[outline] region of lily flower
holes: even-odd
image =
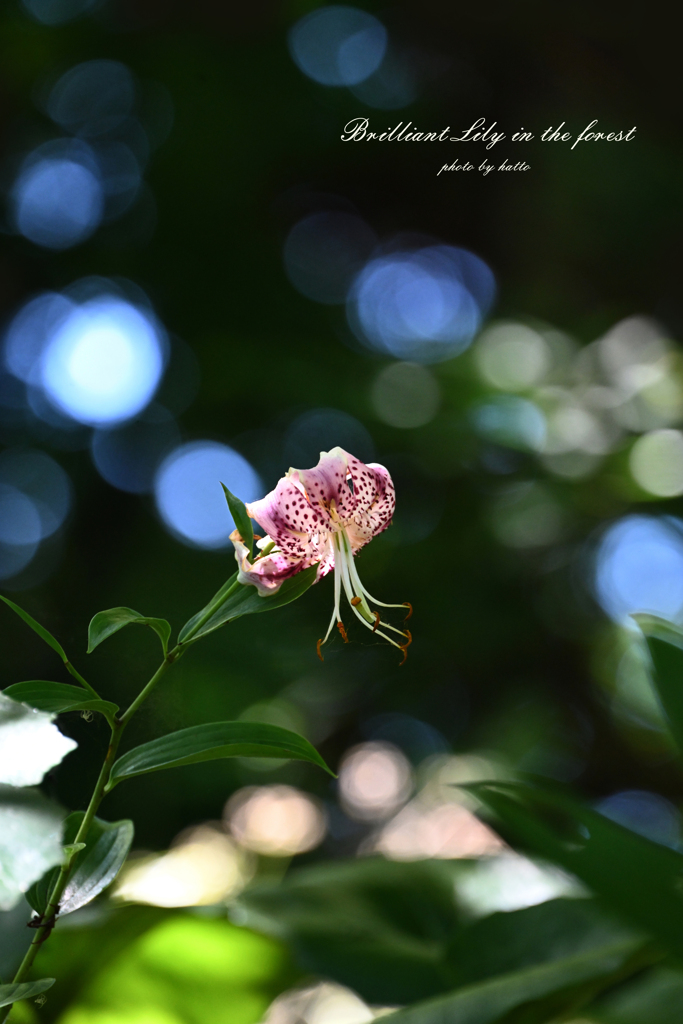
[[[345,593],[353,614],[369,629],[401,650],[405,660],[412,638],[410,632],[385,623],[376,608],[408,608],[408,619],[413,607],[407,602],[388,604],[373,597],[360,581],[353,556],[391,524],[395,503],[395,491],[389,472],[379,464],[365,464],[338,446],[328,452],[322,452],[317,466],[308,470],[290,469],[273,490],[262,499],[245,505],[247,512],[268,534],[256,543],[260,553],[252,562],[248,548],[237,530],[231,535],[239,568],[238,582],[256,586],[262,596],[274,595],[285,580],[314,564],[318,564],[317,581],[334,569],[334,608],[327,632],[317,645],[317,652],[322,661],[321,646],[327,641],[335,624],[346,643],[348,638],[340,613],[341,591]]]

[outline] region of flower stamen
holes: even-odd
[[[410,633],[385,622],[377,608],[402,608],[406,622],[413,610],[410,602],[388,603],[377,600],[361,583],[355,564],[355,555],[374,537],[391,525],[395,504],[395,492],[389,473],[383,466],[363,463],[339,447],[321,454],[318,465],[309,470],[290,469],[269,495],[246,506],[247,513],[265,533],[253,555],[235,529],[231,535],[239,568],[238,582],[256,586],[260,595],[266,597],[276,593],[282,583],[304,569],[317,563],[317,581],[334,569],[334,605],[326,634],[317,642],[316,651],[322,661],[322,648],[336,626],[345,643],[350,641],[340,613],[342,587],[353,613],[367,629],[403,652],[412,640]]]

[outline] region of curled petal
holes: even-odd
[[[354,553],[389,526],[395,509],[395,492],[392,480],[386,468],[378,464],[363,464],[349,455],[351,476],[354,484],[354,492],[359,494],[359,508],[345,525],[345,529]]]
[[[391,524],[396,502],[394,484],[388,471],[384,466],[377,464],[370,464],[365,468],[372,473],[375,489],[373,501],[367,510],[373,530],[373,536],[377,535]]]
[[[236,530],[229,536],[235,548],[235,555],[238,565],[238,582],[244,585],[254,585],[261,596],[270,596],[276,593],[285,580],[313,564],[317,559],[302,559],[282,551],[276,548],[266,555],[258,558],[252,563],[249,559],[249,549],[243,542],[240,533]]]

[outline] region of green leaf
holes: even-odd
[[[463,787],[474,794],[496,817],[497,828],[506,838],[570,871],[583,881],[614,911],[660,940],[664,946],[680,958],[683,952],[683,855],[651,841],[615,823],[556,788],[497,782],[470,784]]]
[[[65,664],[68,662],[68,658],[64,650],[55,638],[42,626],[27,613],[16,604],[4,596],[0,595],[0,599],[7,605],[42,639],[56,652]]]
[[[261,596],[254,586],[237,584],[235,589],[227,596],[214,613],[192,638],[193,642],[227,623],[244,615],[272,611],[297,599],[314,583],[317,575],[317,565],[314,565],[285,581],[275,595],[267,597]],[[203,613],[202,613],[188,622],[179,635],[180,643]]]
[[[40,915],[44,915],[49,904],[52,891],[60,873],[61,864],[50,869],[27,890],[25,894],[26,900],[32,908]]]
[[[199,621],[218,609],[229,593],[231,591],[238,586],[236,571],[223,585],[206,606],[190,618],[181,629],[178,638],[178,642],[183,642],[188,636]]]
[[[48,989],[55,983],[55,979],[51,978],[46,978],[31,982],[14,984],[14,983],[0,985],[0,1007],[8,1006],[20,1000],[31,998],[40,994]]]
[[[680,1024],[683,1001],[683,973],[669,969],[661,968],[643,973],[600,998],[598,1002],[590,1006],[590,1021],[598,1024]]]
[[[132,844],[134,833],[133,822],[126,819],[112,823],[94,817],[85,841],[85,849],[79,853],[75,859],[75,868],[68,882],[60,904],[60,915],[69,914],[88,903],[114,881],[124,863]],[[83,812],[74,812],[69,819],[77,819],[74,837],[84,815]]]
[[[95,817],[92,822],[83,848],[74,859],[75,865],[60,902],[60,917],[70,913],[90,902],[114,880],[126,859],[133,839],[133,823],[127,819],[111,824]],[[51,892],[59,872],[58,866],[45,875],[27,891],[26,896],[29,903],[38,913],[43,914],[46,910]],[[72,846],[84,817],[84,812],[78,811],[69,815],[65,821],[63,842],[66,848]]]
[[[245,505],[239,498],[232,494],[225,484],[222,484],[229,508],[231,514],[242,540],[249,550],[249,557],[251,561],[254,539],[252,521],[247,512]]]
[[[560,960],[501,975],[489,980],[462,988],[451,994],[411,1006],[392,1015],[392,1024],[489,1024],[506,1019],[511,1010],[560,994],[551,1012],[546,1005],[537,1016],[525,1015],[522,1020],[543,1022],[555,1018],[561,1010],[570,1009],[579,989],[591,994],[596,981],[608,986],[625,971],[630,971],[629,962],[637,951],[637,943],[626,941],[570,956]]]
[[[654,616],[646,615],[633,615],[644,633],[654,667],[653,682],[658,694],[671,732],[679,748],[683,753],[683,632],[675,626]]]
[[[82,842],[74,842],[68,844],[64,846],[65,855],[70,856],[75,853],[78,852],[86,847],[86,843]]]
[[[88,710],[97,711],[105,715],[114,715],[119,709],[115,703],[91,698],[86,690],[76,686],[49,681],[33,680],[13,684],[2,691],[4,695],[14,700],[46,712],[63,713],[71,711]]]
[[[64,812],[59,806],[48,800],[36,789],[18,788],[0,785],[0,910],[9,910],[19,902],[27,888],[54,866],[62,862],[61,828]]]
[[[498,975],[520,970],[620,943],[632,941],[635,945],[646,946],[647,940],[644,935],[605,915],[591,898],[565,898],[551,900],[515,911],[496,912],[473,922],[458,932],[447,951],[447,958],[460,984],[472,984]]]
[[[117,607],[97,613],[90,622],[88,630],[88,644],[87,653],[91,653],[103,641],[129,624],[139,624],[146,625],[155,631],[160,638],[164,654],[166,655],[171,632],[171,625],[164,619],[146,617],[130,608],[122,607]]]
[[[308,866],[289,873],[281,884],[260,884],[241,894],[235,909],[235,919],[251,928],[284,940],[291,946],[299,965],[306,973],[326,976],[357,991],[366,1001],[388,1005],[406,1003],[450,990],[454,980],[445,958],[448,943],[466,921],[456,902],[457,879],[471,869],[467,861],[390,862],[376,857]]]
[[[158,770],[220,758],[240,756],[295,759],[314,763],[333,775],[321,757],[307,740],[295,733],[278,726],[240,721],[211,723],[187,728],[161,737],[127,752],[113,764],[108,790],[123,779]]]
[[[285,940],[290,944],[303,971],[332,978],[358,992],[367,1002],[388,1005],[404,1004],[434,996],[492,977],[629,940],[643,946],[644,937],[605,916],[591,899],[559,899],[516,911],[493,914],[473,922],[461,908],[458,892],[471,876],[472,864],[467,861],[388,862],[378,857],[317,865],[290,872],[282,883],[253,886],[240,896],[236,909],[237,921]]]

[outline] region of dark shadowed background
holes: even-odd
[[[160,687],[130,730],[131,742],[213,719],[259,718],[302,731],[335,767],[352,746],[375,743],[415,771],[469,753],[565,782],[644,829],[668,828],[678,843],[681,784],[628,612],[644,609],[675,618],[683,616],[683,387],[679,173],[681,144],[675,39],[661,28],[656,6],[632,14],[619,5],[393,3],[346,9],[324,22],[309,3],[11,1],[0,21],[1,229],[0,310],[5,332],[0,391],[0,588],[48,626],[104,696],[123,704],[157,664],[156,639],[128,629],[86,658],[86,624],[97,610],[123,604],[181,626],[235,570],[219,478],[247,501],[264,495],[290,466],[308,467],[335,444],[390,469],[398,491],[394,525],[358,557],[360,577],[380,600],[414,603],[409,659],[351,623],[349,646],[334,638],[321,665],[315,651],[332,609],[332,580],[325,579],[291,607],[231,624],[196,646]],[[182,829],[218,819],[233,791],[282,783],[313,795],[327,807],[327,836],[302,861],[351,854],[376,824],[340,809],[338,785],[310,765],[260,767],[238,759],[137,778],[107,799],[106,817],[133,817],[139,849],[164,851]],[[104,722],[87,723],[72,712],[59,725],[80,744],[42,787],[68,808],[84,808],[107,738]],[[0,615],[3,681],[66,678],[52,654],[6,611]],[[484,142],[341,141],[352,117],[380,133],[400,124],[459,136],[479,118],[508,136],[488,150]],[[631,141],[541,142],[550,125],[577,134],[595,119],[604,133],[637,129]],[[110,362],[86,347],[93,332],[119,331]],[[525,172],[478,172],[483,161],[527,161]],[[473,172],[436,172],[455,159],[474,163]],[[329,53],[336,54],[332,85],[324,81]],[[520,128],[536,135],[529,143],[510,141]]]

